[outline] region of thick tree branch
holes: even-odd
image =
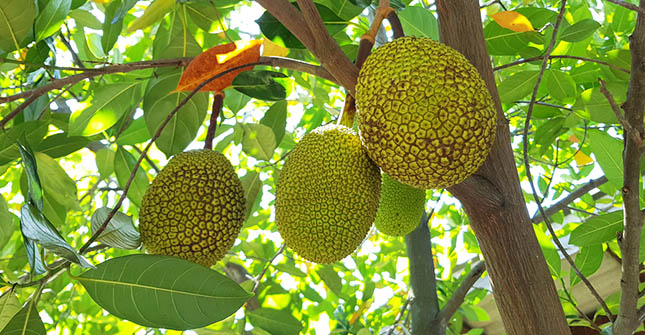
[[[623,7],[637,12],[642,15],[645,15],[645,9],[641,4],[641,7],[632,4],[622,0],[607,0],[607,1]]]
[[[437,321],[441,323],[445,327],[447,327],[449,321],[452,316],[463,303],[468,292],[479,278],[481,277],[485,270],[485,264],[483,261],[479,261],[471,270],[454,293],[447,303],[446,303],[437,316]]]
[[[550,55],[548,59],[572,59],[595,63],[607,66],[626,73],[629,73],[629,70],[614,64],[613,64],[599,60],[584,57],[565,55]],[[502,69],[530,62],[544,59],[544,56],[539,56],[535,57],[522,59],[506,64],[493,68],[494,71],[502,70]]]
[[[588,183],[575,190],[552,206],[544,210],[545,214],[549,217],[562,210],[567,208],[569,204],[578,199],[592,190],[603,184],[609,180],[604,176],[590,181]],[[541,213],[537,213],[535,217],[531,219],[534,224],[537,224],[543,221],[543,217]]]
[[[638,134],[639,140],[635,140],[632,136],[624,136],[625,145],[623,155],[623,164],[624,168],[622,193],[624,210],[624,229],[620,245],[622,260],[621,295],[620,308],[613,330],[613,335],[631,335],[641,322],[638,313],[638,292],[640,269],[639,255],[641,232],[643,224],[643,214],[640,208],[640,177],[641,145],[640,141],[645,133],[643,125],[645,106],[645,0],[641,0],[634,31],[630,37],[631,67],[631,74],[625,103],[623,105],[626,121]]]

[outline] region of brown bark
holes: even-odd
[[[555,287],[539,245],[535,236],[520,185],[511,145],[508,125],[501,108],[482,28],[478,2],[473,0],[443,0],[437,2],[442,41],[464,54],[479,71],[491,92],[497,109],[497,137],[488,159],[474,177],[459,185],[452,187],[448,190],[459,199],[468,215],[486,262],[486,267],[492,282],[495,299],[508,335],[557,335],[570,333]]]

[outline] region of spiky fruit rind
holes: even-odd
[[[306,259],[318,263],[331,263],[341,260],[353,252],[364,240],[373,222],[377,209],[380,196],[380,173],[378,168],[370,159],[366,153],[357,134],[346,126],[328,125],[316,129],[303,137],[290,154],[280,174],[277,185],[275,205],[277,227],[287,246]]]
[[[396,180],[417,188],[445,188],[461,182],[476,171],[485,160],[494,140],[495,132],[495,111],[491,96],[479,74],[463,55],[447,46],[428,38],[406,37],[397,39],[378,48],[366,60],[359,74],[356,90],[356,100],[358,111],[358,125],[361,136],[370,156],[382,169]]]
[[[207,266],[213,265],[231,249],[243,225],[245,209],[244,191],[241,183],[228,159],[221,153],[210,150],[196,150],[180,153],[173,157],[152,182],[144,195],[139,215],[139,227],[143,244],[151,253],[175,256]]]
[[[377,214],[374,223],[375,227],[382,233],[394,236],[404,236],[410,233],[418,226],[421,217],[425,208],[425,191],[401,183],[395,180],[385,173],[382,176],[381,197]]]

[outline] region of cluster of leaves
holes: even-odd
[[[336,84],[305,73],[259,67],[236,77],[225,93],[213,149],[225,153],[235,165],[245,189],[248,213],[244,228],[230,254],[210,270],[177,260],[142,254],[134,226],[142,196],[159,169],[173,154],[202,145],[208,128],[207,115],[211,98],[207,92],[196,93],[170,120],[135,173],[122,208],[111,221],[94,249],[81,249],[104,222],[126,185],[148,141],[189,92],[176,92],[185,63],[162,67],[152,64],[161,60],[193,57],[232,40],[267,38],[289,49],[288,57],[312,63],[318,62],[297,39],[268,12],[258,13],[257,31],[249,31],[250,22],[231,19],[257,10],[257,3],[239,0],[145,1],[127,0],[41,0],[37,1],[3,0],[0,4],[0,25],[12,33],[0,35],[0,86],[3,97],[55,84],[80,72],[90,79],[50,89],[29,104],[0,131],[0,267],[6,289],[0,301],[0,328],[5,332],[26,324],[37,333],[81,330],[109,334],[134,333],[148,327],[179,329],[197,328],[199,334],[243,332],[289,334],[328,328],[340,333],[371,334],[398,321],[405,328],[409,298],[407,262],[404,240],[371,233],[359,251],[341,263],[322,266],[305,262],[288,249],[281,253],[281,240],[272,219],[272,201],[282,162],[300,135],[336,118],[345,94]],[[581,0],[570,1],[553,56],[546,72],[531,119],[529,154],[543,201],[547,207],[592,177],[603,174],[609,179],[594,195],[586,194],[570,205],[576,210],[551,218],[561,226],[557,233],[581,249],[576,261],[586,276],[597,271],[607,251],[620,256],[615,237],[622,225],[617,196],[622,180],[620,126],[596,80],[601,76],[619,104],[625,97],[630,62],[627,37],[634,25],[634,13],[609,3],[598,9]],[[528,7],[511,0],[505,3],[525,19],[520,29],[506,25],[504,19],[486,19],[484,33],[495,67],[521,59],[536,58],[496,70],[501,100],[513,131],[520,177],[526,179],[522,166],[521,136],[530,98],[557,14],[551,1],[540,1]],[[465,262],[482,254],[459,206],[436,193],[427,206],[434,209],[432,227],[440,303],[447,301],[459,282]],[[369,1],[316,0],[316,4],[327,29],[350,59],[356,59],[359,37],[367,31],[374,4]],[[438,39],[438,27],[432,7],[403,0],[392,2],[407,34]],[[568,290],[580,280],[564,271],[543,225],[535,227],[554,277],[561,279],[565,308],[574,323],[589,324],[574,309],[576,302]],[[463,320],[486,321],[487,313],[475,305],[487,295],[485,290],[473,290],[450,324],[452,334],[465,333]],[[151,65],[105,74],[96,67],[144,61]],[[3,119],[22,106],[20,100],[0,104]],[[93,268],[75,276],[76,264],[66,276],[61,271],[69,262]],[[243,313],[234,313],[254,291]],[[609,305],[615,313],[617,295]],[[603,62],[581,61],[574,56]]]

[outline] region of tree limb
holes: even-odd
[[[452,316],[463,303],[468,292],[479,278],[481,277],[485,270],[485,264],[483,261],[479,261],[471,270],[451,297],[441,310],[435,319],[445,327]]]
[[[561,210],[565,209],[569,204],[583,196],[599,186],[604,184],[609,180],[604,176],[596,179],[591,180],[586,184],[575,190],[552,206],[544,210],[544,211],[548,218]],[[537,224],[544,221],[543,217],[541,213],[537,213],[532,219],[532,223]]]
[[[645,8],[637,6],[622,0],[607,0],[607,1],[623,7],[637,12],[642,15],[645,15]]]
[[[565,55],[549,55],[548,59],[560,59],[558,58],[567,59],[574,59],[589,62],[591,62],[607,66],[626,73],[629,73],[629,70],[614,64],[613,64],[599,60],[584,57]],[[493,71],[496,71],[513,66],[523,64],[525,63],[539,60],[544,59],[544,56],[539,56],[535,57],[522,59],[506,64],[493,68]]]
[[[607,89],[605,81],[600,78],[598,78],[600,85],[600,89],[601,93],[605,96],[608,101],[610,105],[612,110],[623,127],[628,136],[631,136],[633,141],[640,147],[642,145],[642,141],[641,136],[637,130],[629,123],[623,115],[613,96],[609,90]]]

